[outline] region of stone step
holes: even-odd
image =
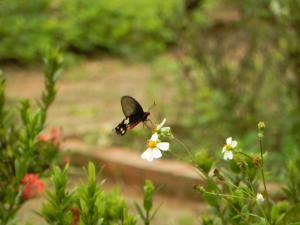
[[[63,151],[70,151],[71,162],[74,164],[83,165],[87,165],[87,161],[93,161],[103,168],[102,173],[107,180],[112,181],[123,182],[127,185],[133,185],[142,187],[146,179],[150,179],[157,187],[160,187],[160,192],[168,195],[191,200],[200,200],[200,195],[192,188],[196,185],[203,184],[200,172],[190,165],[179,161],[161,159],[150,162],[141,159],[139,154],[136,152],[121,148],[99,148],[87,145],[78,140],[67,140],[63,145]]]

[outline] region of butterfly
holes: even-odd
[[[125,117],[115,128],[115,130],[116,134],[121,135],[125,135],[128,129],[132,129],[141,122],[145,122],[149,119],[147,119],[150,114],[150,112],[144,112],[143,108],[142,107],[137,100],[130,96],[123,96],[121,99],[121,106]]]

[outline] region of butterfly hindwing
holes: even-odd
[[[121,136],[125,135],[126,131],[127,133],[128,123],[126,123],[127,118],[125,118],[125,119],[121,121],[115,129],[115,130],[118,135],[123,135]]]

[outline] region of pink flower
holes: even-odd
[[[64,164],[70,164],[71,160],[72,159],[68,156],[64,156],[64,160],[63,158]]]
[[[73,218],[72,225],[77,225],[79,221],[80,217],[80,213],[78,209],[79,208],[72,208]]]
[[[35,197],[36,195],[41,193],[44,191],[45,187],[45,186],[44,182],[41,181],[38,174],[32,174],[34,173],[25,175],[21,182],[22,186],[22,196],[24,200],[28,200]]]
[[[51,140],[52,144],[56,145],[58,146],[60,142],[61,138],[61,132],[59,128],[55,127],[54,127],[52,128],[51,128],[50,132],[51,136]]]
[[[38,136],[38,140],[41,142],[46,142],[50,139],[49,138],[46,134],[41,134]]]

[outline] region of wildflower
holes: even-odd
[[[261,193],[257,193],[256,200],[258,204],[262,204],[264,202],[264,198],[262,194]]]
[[[72,224],[73,225],[77,225],[79,221],[80,217],[80,213],[78,209],[79,208],[72,208],[73,219]]]
[[[58,146],[60,142],[61,138],[61,133],[59,128],[55,127],[53,127],[53,129],[52,127],[50,131],[51,135],[51,140],[52,144],[56,145]]]
[[[272,0],[270,3],[270,9],[273,13],[274,15],[279,16],[285,16],[289,14],[289,10],[285,7],[280,4],[278,0]]]
[[[153,129],[152,131],[153,135],[154,133],[158,133],[159,137],[171,137],[173,136],[171,132],[171,128],[169,127],[164,127],[164,125],[166,122],[166,118],[164,118],[162,122]]]
[[[162,154],[161,151],[167,151],[169,148],[169,143],[167,142],[160,142],[160,140],[158,138],[158,134],[156,133],[154,133],[151,137],[147,144],[148,147],[146,151],[142,153],[141,158],[145,160],[152,161],[155,159],[161,158]]]
[[[263,122],[259,122],[258,124],[258,128],[260,131],[264,131],[266,127],[265,123]]]
[[[38,140],[41,142],[46,142],[50,139],[49,138],[46,134],[41,134],[38,136]]]
[[[45,184],[39,179],[39,175],[37,174],[28,174],[26,175],[25,175],[21,182],[22,184],[23,189],[22,192],[22,196],[24,200],[28,200],[36,196],[37,194],[42,193],[45,187]]]
[[[233,140],[232,137],[228,137],[226,140],[226,145],[223,147],[222,152],[224,155],[224,160],[232,160],[233,158],[233,151],[236,146],[237,146],[237,141]]]
[[[162,129],[166,121],[166,118],[164,118],[162,122],[153,129],[153,133],[156,133],[161,130],[161,127]]]
[[[66,155],[65,157],[64,155],[63,161],[65,165],[68,164],[70,164],[71,160],[71,158],[70,157]]]

